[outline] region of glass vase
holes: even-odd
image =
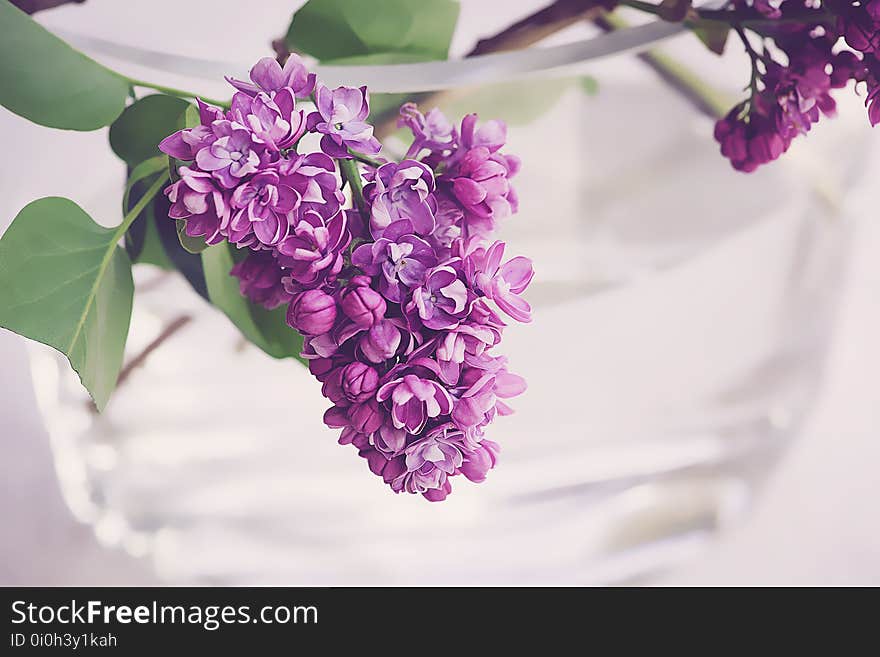
[[[327,404],[316,381],[295,361],[275,361],[244,341],[224,316],[197,296],[179,276],[145,266],[136,269],[137,289],[127,359],[140,352],[174,320],[190,319],[129,374],[102,415],[96,414],[63,357],[37,345],[32,348],[33,376],[66,500],[79,519],[92,524],[101,541],[151,558],[160,577],[169,583],[358,585],[365,584],[577,584],[643,581],[697,552],[747,510],[803,423],[818,391],[845,263],[850,220],[845,198],[864,148],[841,120],[832,138],[813,134],[779,162],[749,176],[732,172],[711,137],[712,124],[656,78],[604,83],[596,99],[572,87],[538,120],[511,129],[508,150],[521,156],[525,165],[515,182],[522,207],[500,230],[511,252],[532,256],[537,274],[527,297],[535,308],[533,324],[509,328],[502,346],[514,371],[526,377],[530,390],[515,401],[516,415],[496,421],[487,434],[503,448],[500,464],[480,486],[461,481],[444,504],[392,493],[320,420]],[[832,157],[837,164],[814,173]]]

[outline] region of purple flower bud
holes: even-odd
[[[476,483],[480,483],[486,479],[487,472],[496,465],[500,451],[500,446],[491,440],[483,439],[475,450],[465,454],[465,459],[460,468],[461,473],[472,482]]]
[[[382,425],[387,415],[384,410],[375,399],[370,399],[365,402],[353,405],[349,411],[349,418],[352,426],[358,431],[365,434],[371,434],[379,429]]]
[[[337,316],[336,302],[331,296],[320,290],[312,289],[299,295],[288,308],[287,321],[289,325],[307,335],[318,335],[326,333],[332,328]]]
[[[361,352],[370,362],[381,363],[395,355],[400,345],[401,339],[400,329],[394,325],[391,321],[383,319],[375,323],[362,337],[359,344]]]
[[[402,454],[388,461],[382,471],[382,476],[385,483],[390,485],[396,478],[406,472],[405,460]]]
[[[349,403],[342,389],[342,379],[343,367],[338,367],[330,372],[325,378],[321,390],[323,395],[328,399],[334,403],[344,406]]]
[[[357,327],[365,329],[369,328],[384,317],[387,308],[385,300],[378,292],[369,287],[369,277],[356,277],[341,297],[341,306],[343,311]]]
[[[422,494],[425,499],[432,502],[437,502],[444,501],[451,492],[451,484],[447,479],[440,488],[430,489],[426,491]]]
[[[315,75],[308,72],[300,57],[295,54],[291,54],[282,68],[274,58],[266,57],[259,60],[250,71],[251,83],[227,77],[227,81],[235,88],[252,96],[258,95],[261,91],[270,94],[288,87],[300,98],[308,97],[315,87]]]
[[[353,402],[363,402],[368,400],[375,392],[378,386],[379,378],[377,371],[373,368],[360,362],[356,361],[346,366],[342,372],[341,379],[342,390],[346,397]]]
[[[284,271],[269,251],[251,251],[245,260],[236,264],[232,269],[230,274],[239,278],[241,294],[245,296],[255,303],[269,309],[273,309],[285,303],[289,303],[292,296],[285,289],[282,283]]]
[[[379,476],[383,476],[383,471],[389,461],[384,454],[374,449],[368,448],[359,452],[359,455],[366,459],[369,467],[370,471]]]
[[[369,448],[370,444],[369,437],[356,431],[353,427],[348,426],[342,429],[338,443],[341,445],[351,444],[360,450]]]
[[[371,444],[378,450],[383,453],[388,457],[392,457],[401,454],[405,447],[408,434],[405,429],[395,427],[392,422],[385,422],[371,437]]]
[[[325,412],[323,419],[324,423],[329,427],[334,428],[338,428],[347,427],[349,423],[348,420],[347,411],[344,407],[334,406]]]

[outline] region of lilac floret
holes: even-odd
[[[425,281],[428,270],[437,264],[437,258],[432,247],[423,239],[415,235],[407,234],[392,240],[384,237],[372,243],[362,244],[352,253],[352,263],[371,276],[378,278],[379,291],[390,301],[400,303],[406,299],[409,290],[419,286]]]
[[[319,83],[314,91],[317,111],[310,114],[307,119],[308,130],[322,134],[321,147],[328,156],[344,159],[349,157],[348,148],[366,155],[377,155],[382,147],[373,135],[373,127],[365,121],[369,113],[368,93],[365,86],[358,89],[347,87],[339,87],[333,90]]]

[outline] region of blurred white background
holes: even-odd
[[[880,584],[880,515],[874,510],[880,491],[876,469],[880,456],[880,390],[875,371],[880,364],[878,295],[880,286],[880,229],[874,217],[871,183],[854,192],[851,203],[865,211],[857,227],[832,350],[819,401],[811,413],[804,433],[791,447],[745,521],[699,557],[656,581],[669,584]],[[148,564],[99,546],[88,528],[75,522],[60,497],[47,436],[34,402],[23,338],[0,331],[0,401],[3,495],[0,502],[3,536],[0,552],[0,584],[139,584],[157,581]],[[185,16],[179,13],[179,3],[168,0],[135,3],[89,0],[84,4],[41,14],[44,24],[194,56],[210,56],[204,44],[209,43],[228,60],[246,62],[266,53],[268,37],[280,34],[298,3],[278,0],[260,3],[260,12],[248,12],[249,28],[242,30],[237,22],[232,44],[228,19],[214,2],[188,2]],[[99,207],[88,207],[99,220],[115,221],[118,194],[96,170],[115,165],[102,133],[57,136],[64,145],[64,164],[50,156],[54,132],[31,125],[0,109],[0,132],[13,147],[0,168],[0,228],[4,229],[22,206],[36,197],[57,193],[82,201],[105,196]],[[490,33],[544,4],[534,0],[519,0],[503,4],[465,0],[452,51],[465,52],[478,36]],[[747,66],[735,47],[721,61],[705,53],[692,37],[684,36],[667,45],[670,52],[694,61],[696,68],[725,88],[736,89]],[[628,74],[631,63],[610,60],[596,63],[591,71],[601,81]],[[66,183],[47,190],[41,169],[69,165],[78,172]],[[196,46],[186,40],[188,20],[203,32]],[[879,140],[861,113],[865,140]],[[844,92],[838,95],[840,104],[858,105],[860,101]],[[819,129],[833,132],[835,123],[827,120]],[[874,156],[871,169],[880,171],[880,161]],[[195,18],[203,10],[207,20]]]

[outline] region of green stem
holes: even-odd
[[[708,84],[689,68],[674,58],[658,51],[654,50],[640,53],[636,56],[656,72],[662,79],[694,105],[699,111],[713,119],[717,119],[724,116],[735,101]],[[629,27],[629,23],[615,14],[606,14],[594,19],[594,23],[607,32]]]
[[[695,9],[697,15],[702,19],[719,21],[734,25],[741,25],[746,27],[757,28],[764,26],[775,26],[787,24],[809,24],[826,23],[836,19],[824,5],[820,8],[805,8],[799,12],[789,12],[785,17],[775,18],[768,18],[756,17],[754,12],[750,15],[731,9]]]
[[[689,99],[705,114],[711,118],[716,119],[723,117],[735,101],[719,91],[711,87],[690,69],[674,58],[658,51],[643,52],[643,59],[657,71],[659,75],[665,79]]]
[[[135,79],[125,76],[127,81],[133,86],[148,88],[165,94],[183,98],[191,99],[200,98],[205,102],[214,105],[225,108],[229,107],[229,101],[223,101],[206,97],[190,91],[178,89],[141,80]]]
[[[757,63],[761,60],[761,55],[755,50],[741,26],[737,25],[734,29],[743,43],[744,49],[749,56],[751,61],[751,74],[749,84],[747,88],[753,96],[758,93],[758,81],[760,77],[760,70]]]
[[[367,219],[366,205],[363,196],[363,187],[361,177],[354,159],[338,159],[341,174],[343,178],[349,185],[351,190],[354,203],[363,218]]]
[[[376,168],[383,166],[384,162],[349,149],[349,154],[356,160],[363,163]]]
[[[124,217],[121,223],[116,229],[113,242],[114,244],[122,238],[129,227],[168,181],[170,177],[169,172],[163,172],[132,208]]]
[[[755,17],[754,13],[750,14],[745,14],[733,9],[702,9],[694,8],[684,22],[690,26],[694,17],[703,20],[711,20],[725,23],[731,25],[739,25],[752,28],[759,28],[769,26],[777,26],[783,24],[800,24],[825,23],[833,18],[826,9],[805,9],[801,14],[788,16],[784,18],[774,19]],[[621,5],[660,17],[660,9],[659,5],[641,0],[620,0]]]
[[[113,237],[101,261],[96,278],[86,302],[86,307],[76,327],[69,345],[63,352],[69,354],[82,332],[87,315],[96,299],[99,282],[106,271],[117,249],[117,245],[124,236],[126,231],[167,181],[169,177],[167,173],[162,173],[153,184],[129,212],[124,216],[122,221],[113,233]]]

